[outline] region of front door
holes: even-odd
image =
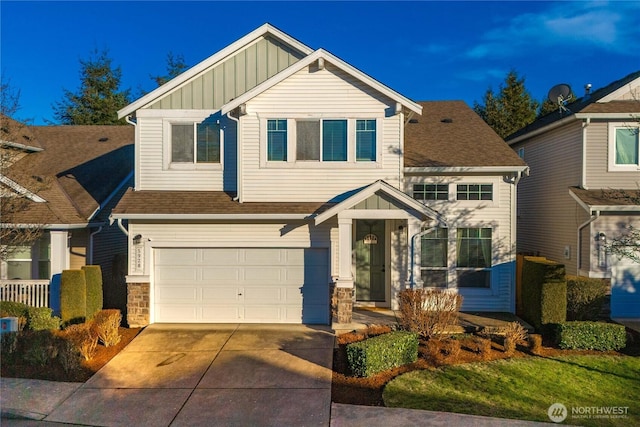
[[[366,302],[385,302],[385,246],[385,220],[356,220],[355,244],[356,260],[356,300]]]

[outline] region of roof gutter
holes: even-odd
[[[441,174],[476,173],[511,173],[515,172],[520,173],[525,173],[529,170],[529,166],[524,165],[522,166],[481,166],[459,167],[405,167],[404,170],[405,174],[412,174],[437,173]]]
[[[36,228],[40,228],[48,230],[64,230],[83,229],[88,227],[90,223],[64,224],[34,224],[25,223],[15,224],[1,223],[0,228],[14,228],[23,229]],[[90,225],[101,226],[107,224],[102,222],[100,223],[93,223]]]
[[[130,214],[124,213],[122,214],[112,214],[110,217],[111,222],[117,220],[120,228],[124,231],[123,227],[120,227],[121,221],[125,219],[132,220],[191,220],[196,221],[200,220],[204,221],[217,220],[304,220],[309,219],[314,215],[313,213],[303,214],[136,214],[134,213]]]

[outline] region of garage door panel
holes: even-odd
[[[253,322],[328,323],[328,249],[280,248],[175,248],[156,250],[154,274],[154,322]]]

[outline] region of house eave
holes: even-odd
[[[64,224],[40,224],[32,223],[34,224],[26,223],[15,224],[7,223],[0,224],[0,228],[13,228],[22,229],[35,228],[39,228],[47,230],[65,230],[82,229],[86,228],[90,226],[95,226],[106,225],[106,223],[86,223]]]
[[[637,120],[637,115],[639,115],[640,111],[636,113],[576,113],[575,116],[578,119],[600,119],[611,120],[615,119],[620,120]]]
[[[115,213],[110,216],[110,222],[118,219],[129,220],[146,220],[155,221],[159,220],[174,221],[205,221],[228,220],[236,220],[240,221],[247,220],[251,221],[286,220],[306,220],[312,217],[313,213],[305,214],[170,214],[156,213],[152,214],[120,213]]]
[[[570,190],[569,191],[570,196],[588,213],[591,214],[598,212],[640,212],[640,205],[591,205],[584,202],[580,197]]]
[[[405,174],[441,174],[448,175],[446,174],[480,173],[490,174],[519,173],[523,172],[529,169],[529,167],[525,165],[520,166],[475,166],[465,167],[461,166],[455,167],[405,167],[404,170]]]
[[[534,130],[530,132],[525,133],[514,138],[506,141],[510,146],[517,143],[544,133],[565,125],[579,119],[578,118],[575,113],[571,115]]]

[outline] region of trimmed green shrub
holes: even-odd
[[[560,348],[565,349],[581,349],[606,351],[611,350],[618,350],[624,348],[626,344],[626,331],[624,326],[618,324],[599,322],[587,322],[575,321],[558,324],[556,328],[556,339]]]
[[[607,300],[608,286],[604,280],[598,279],[574,276],[567,276],[567,320],[597,320],[600,313]]]
[[[59,329],[61,321],[59,317],[52,317],[53,309],[46,307],[27,307],[27,323],[26,327],[31,330],[37,331],[40,330],[46,330]]]
[[[57,342],[58,338],[49,330],[40,330],[38,331],[31,331],[23,333],[20,337],[21,345],[24,350],[24,360],[31,365],[38,366],[44,366],[50,363],[57,355]]]
[[[86,318],[86,278],[85,271],[81,270],[64,270],[61,277],[60,292],[60,312],[63,324],[82,323]]]
[[[522,317],[539,331],[543,331],[545,325],[566,322],[567,290],[564,265],[545,259],[525,257],[523,266],[522,291],[523,310]]]
[[[101,269],[99,265],[88,265],[81,268],[85,272],[86,286],[86,315],[87,319],[92,319],[98,311],[99,312],[103,307],[103,285]]]
[[[4,317],[26,317],[28,306],[22,303],[9,301],[0,301],[0,314]]]
[[[418,359],[418,334],[404,331],[397,331],[347,345],[346,350],[349,366],[353,374],[361,377],[370,376],[383,371],[414,362]]]

